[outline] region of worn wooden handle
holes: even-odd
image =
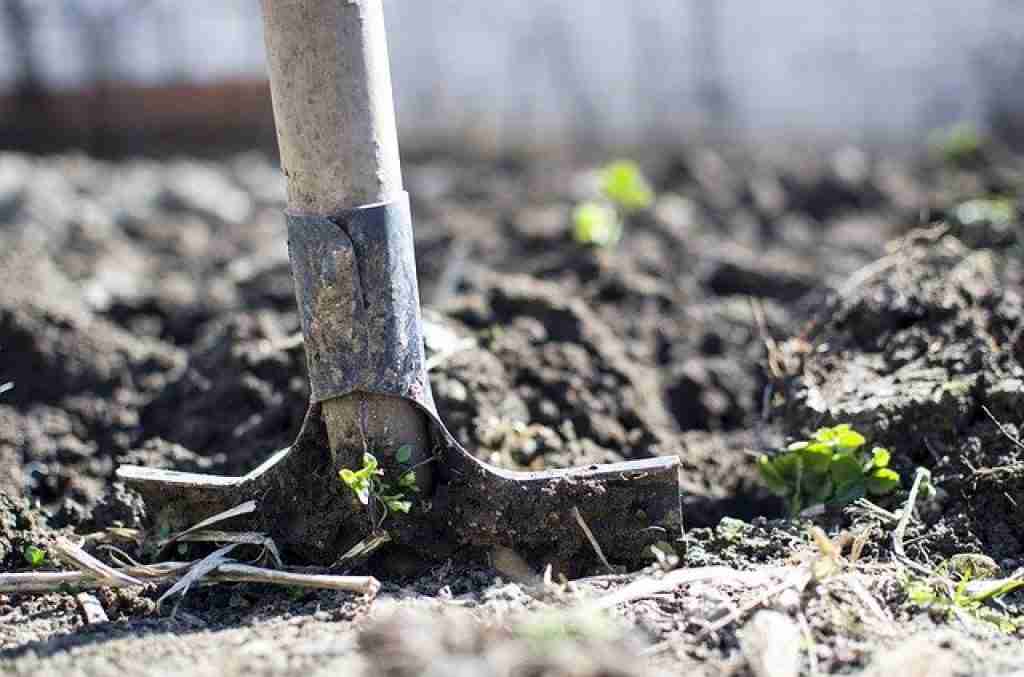
[[[275,119],[283,171],[287,179],[288,207],[292,213],[325,216],[365,205],[390,201],[400,196],[403,190],[386,38],[381,0],[263,0],[266,46]],[[331,447],[334,451],[345,449],[349,458],[369,440],[377,454],[387,455],[404,446],[412,446],[414,462],[423,461],[431,452],[426,422],[417,407],[399,398],[357,393],[324,402],[323,414]],[[429,483],[429,469],[417,474],[423,485]],[[342,318],[323,318],[335,323]]]
[[[325,215],[394,198],[403,190],[386,38],[381,0],[263,0],[266,46],[273,105],[282,166],[287,179],[289,209],[299,213]]]

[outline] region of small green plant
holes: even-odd
[[[975,162],[981,158],[986,140],[984,136],[975,125],[969,122],[960,122],[950,127],[936,130],[931,133],[928,138],[928,144],[931,151],[947,163],[953,165],[964,165]]]
[[[573,238],[581,244],[591,245],[599,247],[607,247],[616,244],[620,239],[623,231],[623,227],[617,211],[614,207],[598,202],[585,202],[576,206],[573,211]]]
[[[38,568],[44,565],[46,561],[46,550],[35,545],[30,544],[25,546],[22,553],[25,560],[28,565],[33,568]]]
[[[414,470],[407,470],[400,475],[396,483],[392,485],[383,482],[384,471],[380,467],[377,459],[372,453],[364,453],[362,467],[354,471],[345,467],[339,473],[340,480],[354,492],[361,503],[368,506],[371,500],[378,500],[389,513],[409,513],[412,507],[411,494],[418,491]],[[408,463],[412,457],[412,446],[404,445],[395,452],[396,461],[402,464]]]
[[[790,444],[784,452],[775,456],[761,455],[758,460],[759,471],[769,490],[787,500],[790,514],[794,516],[809,507],[819,504],[846,505],[867,495],[886,495],[900,485],[900,476],[888,467],[891,456],[887,449],[875,447],[869,452],[862,450],[867,440],[845,423],[832,427],[818,429],[810,439]]]
[[[601,191],[606,198],[619,208],[627,212],[631,212],[648,208],[653,203],[654,193],[639,167],[636,163],[628,160],[619,160],[606,165],[600,172]]]
[[[990,603],[1008,594],[1024,587],[1024,580],[1017,578],[991,578],[998,573],[998,567],[986,557],[975,555],[955,555],[938,568],[939,576],[932,580],[911,579],[905,582],[906,599],[915,606],[945,612],[948,616],[966,615],[983,622],[993,625],[1003,632],[1012,633],[1024,625],[1024,618],[1015,617],[1004,611],[993,607]],[[944,574],[951,574],[957,578],[955,582]]]
[[[620,240],[623,232],[623,222],[628,214],[650,207],[654,199],[654,193],[637,164],[627,160],[620,160],[608,164],[600,170],[598,178],[601,199],[583,202],[575,207],[572,214],[573,236],[576,241],[582,244],[600,247],[612,246]]]

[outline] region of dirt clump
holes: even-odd
[[[963,548],[987,553],[1013,566],[1024,554],[1018,534],[1021,514],[1016,502],[1021,490],[1019,468],[1024,460],[1024,449],[1017,440],[1024,397],[1024,366],[1019,359],[1019,321],[1024,306],[1016,290],[1022,268],[1012,249],[972,250],[947,232],[934,230],[914,235],[875,275],[847,293],[833,296],[801,338],[815,345],[781,408],[788,430],[802,435],[817,426],[850,423],[872,442],[893,449],[894,463],[909,478],[917,465],[931,469],[933,481],[942,488],[943,504],[933,518],[935,530],[929,544],[948,557]]]

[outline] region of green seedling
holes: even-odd
[[[38,568],[44,565],[46,561],[46,550],[35,545],[30,544],[25,546],[22,553],[25,560],[28,565],[33,568]]]
[[[339,475],[342,482],[352,490],[363,505],[368,505],[372,494],[376,475],[383,474],[376,458],[373,454],[365,453],[363,457],[363,466],[356,471],[346,468],[340,470]]]
[[[950,573],[958,578],[954,585],[952,580],[941,576],[935,581],[913,579],[904,584],[908,601],[916,606],[945,612],[949,616],[965,615],[994,626],[1003,632],[1012,633],[1024,625],[1024,618],[1013,616],[1002,610],[992,607],[991,603],[1008,594],[1024,587],[1024,581],[1019,578],[993,578],[999,571],[993,562],[984,556],[970,555],[955,555],[938,569],[941,574]]]
[[[654,193],[639,167],[635,162],[624,160],[618,160],[607,165],[600,171],[601,189],[604,197],[620,209],[627,212],[631,212],[649,208],[654,199]]]
[[[578,204],[573,211],[572,218],[574,239],[581,244],[600,247],[612,246],[622,238],[623,222],[628,214],[651,207],[655,194],[637,164],[627,160],[618,160],[607,165],[599,171],[600,199]]]
[[[928,144],[931,152],[947,163],[953,165],[965,165],[980,160],[986,140],[984,136],[975,125],[969,122],[960,122],[950,127],[933,131],[928,138]]]
[[[620,240],[623,230],[622,224],[617,211],[614,207],[598,202],[585,202],[576,206],[573,211],[573,237],[578,243],[600,247],[606,247],[614,245]]]
[[[864,450],[866,439],[845,423],[829,428],[822,428],[815,432],[811,439],[790,444],[784,452],[774,456],[762,455],[758,460],[759,472],[770,491],[786,499],[792,517],[809,507],[820,504],[841,506],[849,504],[869,494],[878,496],[890,493],[900,485],[900,476],[888,467],[892,456],[887,449],[875,447],[869,452]]]
[[[383,504],[389,513],[409,513],[412,507],[411,494],[418,491],[415,474],[411,469],[402,473],[394,485],[385,484],[381,479],[385,474],[375,456],[370,453],[364,453],[362,467],[355,471],[345,468],[339,472],[340,479],[357,497],[363,505],[369,505],[371,500],[376,500]],[[405,445],[398,449],[395,455],[399,463],[408,463],[412,456],[412,447]]]

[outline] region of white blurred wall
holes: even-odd
[[[385,0],[399,121],[405,138],[458,137],[468,134],[504,145],[567,139],[583,143],[592,139],[625,144],[708,129],[757,137],[782,133],[810,134],[856,141],[916,139],[932,128],[963,119],[984,122],[993,108],[1006,107],[1024,114],[1024,2],[1012,0],[549,0]],[[111,45],[117,50],[116,75],[141,80],[206,79],[263,73],[263,56],[258,0],[155,0],[120,20]],[[52,15],[38,39],[48,80],[74,85],[91,77],[72,32]],[[100,13],[117,0],[80,0],[81,4]],[[0,38],[0,80],[13,75]]]

